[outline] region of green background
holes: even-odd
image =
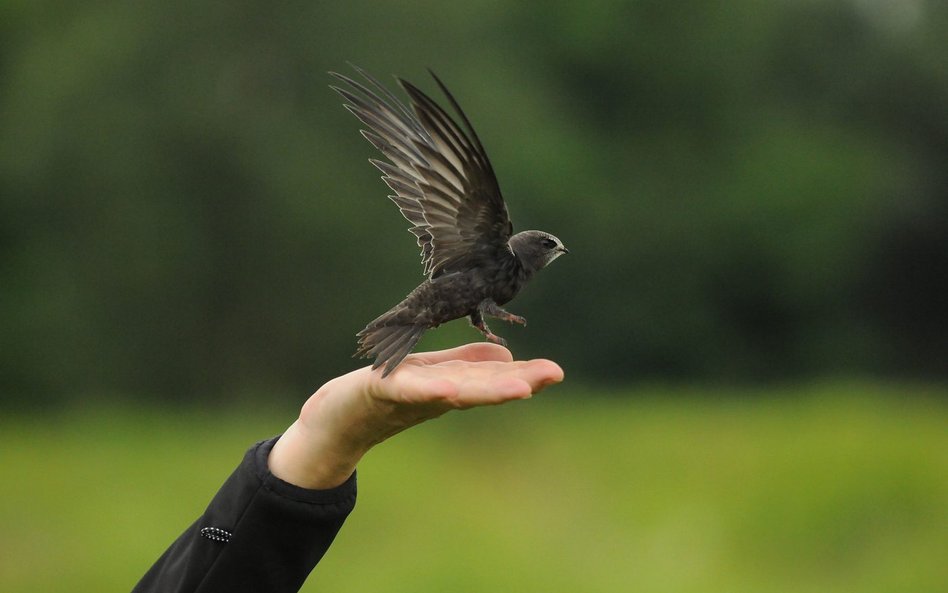
[[[614,592],[618,591],[827,593],[886,592],[941,593],[948,581],[948,413],[945,390],[825,382],[805,389],[722,391],[644,388],[619,394],[580,391],[564,386],[526,402],[451,415],[401,435],[370,453],[360,466],[358,504],[326,556],[309,578],[305,591]],[[197,410],[181,411],[96,406],[51,417],[6,417],[0,424],[0,459],[5,475],[0,490],[0,590],[43,593],[128,590],[163,551],[199,514],[253,439],[282,431],[292,414],[290,409]]]
[[[362,463],[358,508],[308,585],[312,591],[945,591],[948,583],[948,223],[948,3],[920,0],[510,2],[116,1],[71,2],[8,0],[0,3],[0,470],[0,591],[125,591],[198,513],[252,442],[283,430],[307,395],[329,378],[354,368],[355,332],[422,281],[416,246],[367,158],[376,156],[327,84],[352,61],[387,81],[396,73],[439,97],[425,68],[436,70],[465,108],[492,160],[517,230],[540,228],[557,234],[572,251],[538,276],[509,309],[530,319],[529,327],[493,325],[519,358],[548,357],[564,366],[568,382],[532,401],[449,417],[393,440]],[[461,320],[427,334],[419,348],[445,348],[480,337]]]
[[[948,375],[948,70],[948,5],[939,2],[872,0],[777,2],[548,2],[541,8],[514,2],[423,3],[187,2],[4,2],[0,8],[0,255],[1,394],[10,403],[59,400],[106,392],[157,399],[219,398],[260,388],[297,391],[353,367],[354,334],[422,281],[415,242],[367,158],[377,156],[329,86],[328,70],[347,72],[349,60],[386,79],[398,73],[438,96],[425,68],[437,71],[466,109],[492,159],[517,229],[542,228],[559,236],[572,251],[534,281],[509,308],[531,320],[530,328],[497,327],[520,357],[546,356],[561,362],[572,377],[613,386],[644,378],[730,382],[789,380],[841,374],[945,379]],[[460,321],[427,338],[425,348],[479,338]]]

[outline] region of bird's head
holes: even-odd
[[[532,273],[546,266],[559,256],[569,252],[560,240],[551,234],[536,230],[528,230],[516,234],[510,238],[509,245],[511,249],[521,262],[525,269]]]

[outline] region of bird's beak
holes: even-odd
[[[569,252],[569,250],[564,246],[563,246],[559,248],[559,252],[560,251],[564,254],[568,254]]]

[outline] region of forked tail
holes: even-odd
[[[412,350],[427,328],[423,325],[377,325],[371,324],[357,334],[359,347],[354,355],[367,358],[376,358],[371,368],[374,370],[385,364],[382,378],[388,376]]]

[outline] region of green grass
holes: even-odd
[[[640,389],[627,398],[605,398],[564,387],[527,402],[451,415],[398,437],[372,453],[360,467],[360,497],[356,510],[303,591],[402,592],[754,592],[945,592],[948,585],[948,391],[838,384],[767,392],[716,393]],[[98,406],[48,417],[4,415],[0,421],[0,592],[74,592],[127,591],[155,558],[194,519],[252,442],[279,431],[292,420],[292,411],[233,410],[222,414]]]

